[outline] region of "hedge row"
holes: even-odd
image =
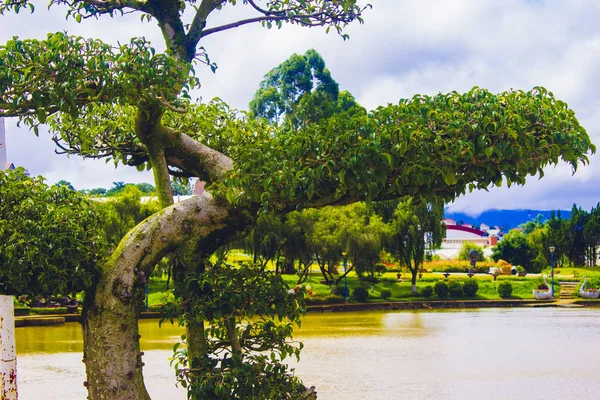
[[[479,286],[478,282],[474,279],[464,280],[465,281],[452,280],[447,283],[444,281],[439,281],[435,283],[434,287],[427,286],[420,291],[424,297],[429,298],[434,292],[440,298],[444,298],[449,296],[455,298],[464,297],[462,296],[472,297],[476,296]]]

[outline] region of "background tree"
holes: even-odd
[[[263,213],[258,218],[250,234],[244,242],[247,244],[246,248],[250,250],[250,254],[252,254],[254,263],[261,265],[264,269],[269,261],[275,261],[275,271],[279,272],[281,266],[279,261],[283,255],[283,251],[286,240],[286,227],[279,216],[272,214]]]
[[[538,229],[544,226],[544,217],[542,214],[538,214],[535,218],[519,226],[522,228],[522,232],[527,235],[534,231],[536,229]]]
[[[258,117],[263,117],[273,123],[284,122],[285,130],[292,129],[296,130],[299,126],[319,121],[349,110],[358,106],[350,92],[340,92],[338,83],[333,79],[322,58],[316,51],[311,49],[302,56],[294,54],[281,64],[266,74],[258,89],[250,103],[250,110]]]
[[[96,210],[100,219],[100,224],[105,234],[106,241],[111,247],[114,250],[125,235],[130,230],[145,219],[159,210],[159,207],[156,201],[141,203],[142,192],[135,185],[125,185],[119,193],[101,202],[93,202],[93,206]]]
[[[432,247],[439,247],[445,235],[445,226],[442,222],[444,211],[442,202],[428,202],[420,198],[404,198],[398,205],[391,223],[391,233],[389,243],[389,249],[393,256],[399,260],[400,264],[407,267],[411,273],[412,293],[417,294],[416,283],[419,269],[422,268],[426,250],[428,245]]]
[[[66,153],[112,160],[138,168],[152,168],[159,203],[164,209],[130,231],[102,267],[103,274],[85,297],[91,299],[83,314],[85,358],[89,399],[110,398],[116,389],[123,398],[149,398],[143,382],[137,319],[137,299],[157,262],[173,253],[197,253],[202,260],[252,225],[260,208],[282,213],[297,209],[389,199],[420,194],[450,200],[469,190],[486,188],[505,179],[510,184],[524,184],[527,176],[541,174],[543,167],[564,160],[575,169],[596,149],[568,106],[541,87],[527,92],[509,91],[496,95],[477,87],[465,94],[418,95],[370,112],[360,109],[350,115],[333,115],[325,121],[303,124],[292,134],[282,134],[280,128],[229,109],[223,102],[192,103],[189,92],[200,85],[193,69],[196,61],[210,62],[199,44],[204,37],[251,23],[262,23],[267,27],[291,23],[307,26],[324,26],[340,33],[347,24],[361,19],[364,9],[356,1],[272,0],[261,6],[250,0],[236,3],[256,16],[215,26],[213,16],[236,2],[175,2],[164,0],[131,2],[53,1],[50,5],[65,7],[68,16],[82,22],[89,18],[135,13],[155,22],[164,34],[165,52],[158,52],[143,38],[134,38],[115,47],[99,41],[56,32],[41,40],[13,38],[0,48],[0,116],[15,116],[37,133],[41,124],[48,124],[58,146]],[[209,184],[209,191],[173,207],[170,175],[198,177]],[[29,0],[0,1],[0,14],[30,7]],[[204,336],[201,315],[186,324],[188,339]],[[204,357],[202,347],[189,346],[189,352],[200,352],[190,360]]]
[[[583,232],[586,248],[586,257],[588,266],[596,266],[597,258],[597,250],[600,243],[600,204],[599,204],[591,210],[585,224]]]
[[[470,257],[469,255],[471,250],[477,251],[478,253],[477,261],[480,262],[486,261],[483,247],[470,242],[464,242],[459,252],[457,259],[464,261],[469,261]]]
[[[56,186],[65,186],[69,189],[71,190],[75,190],[75,189],[70,182],[63,180],[59,180],[56,184]]]
[[[104,188],[92,188],[94,189],[85,190],[85,189],[81,191],[83,194],[87,194],[93,197],[98,197],[105,196],[106,192],[106,189]]]
[[[525,268],[529,272],[540,272],[538,271],[533,271],[533,261],[538,254],[528,244],[525,234],[518,230],[514,229],[504,235],[504,237],[494,249],[492,255],[492,260],[497,261],[500,259],[504,260],[514,265],[519,265]]]
[[[135,184],[131,183],[125,183],[121,181],[119,182],[113,182],[113,186],[107,190],[106,189],[103,191],[105,197],[111,197],[120,195],[125,190],[130,187],[135,187],[144,196],[156,196],[156,191],[154,186],[148,183],[139,183]],[[97,189],[91,189],[97,193],[103,192]]]
[[[548,228],[546,223],[542,227],[534,229],[533,231],[526,235],[527,245],[536,255],[532,263],[531,272],[540,272],[548,266],[548,261],[546,255],[549,251],[547,247]]]
[[[355,216],[347,221],[347,226],[344,233],[344,244],[349,256],[352,261],[353,267],[358,276],[361,281],[365,280],[371,283],[372,289],[376,279],[375,275],[376,271],[375,265],[379,262],[381,253],[389,238],[389,227],[385,224],[380,216],[372,213],[369,206],[363,202],[348,207]]]
[[[190,183],[190,178],[171,178],[171,184],[173,195],[179,195],[183,196],[192,195],[192,187]]]
[[[106,249],[98,217],[93,208],[83,195],[69,189],[67,185],[46,185],[41,177],[29,178],[21,167],[13,171],[0,172],[0,293],[14,295],[26,295],[31,302],[37,296],[46,297],[56,295],[65,296],[72,295],[89,288],[96,282],[100,272],[101,261],[106,255]]]
[[[113,182],[113,186],[107,190],[106,189],[105,195],[110,197],[118,194],[125,189],[126,185],[124,181],[120,181],[118,182]]]
[[[585,255],[586,257],[586,243],[584,233],[584,226],[586,225],[588,217],[588,213],[575,205],[574,203],[567,226],[568,231],[567,234],[570,239],[570,246],[567,252],[568,259],[571,266],[581,266],[586,264]]]
[[[342,253],[344,251],[343,242],[343,234],[346,228],[344,224],[348,223],[343,218],[344,213],[340,213],[340,207],[327,207],[320,209],[314,209],[306,210],[306,212],[317,214],[310,239],[312,248],[315,254],[315,259],[324,278],[325,283],[331,285],[336,283],[334,275],[338,274],[337,266],[341,263],[343,258]]]
[[[294,270],[298,276],[297,284],[301,284],[308,278],[313,259],[314,254],[310,238],[312,234],[314,221],[314,216],[298,211],[294,211],[286,215],[285,222],[285,242],[283,248],[287,266],[295,266]]]
[[[572,238],[568,235],[568,220],[562,219],[560,210],[557,212],[552,212],[550,217],[547,222],[548,229],[545,246],[546,249],[553,245],[555,248],[554,256],[555,266],[560,267],[563,265],[563,258],[568,253],[571,246],[571,242]],[[551,257],[549,250],[544,254],[546,254],[548,265],[550,265]]]

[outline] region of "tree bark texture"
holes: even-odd
[[[188,368],[193,369],[200,367],[203,368],[206,366],[208,358],[208,348],[205,333],[204,321],[192,321],[188,320],[185,325],[187,342],[187,347],[189,362]],[[193,360],[196,359],[196,362]]]
[[[145,400],[150,398],[144,384],[142,373],[143,362],[140,346],[138,324],[138,315],[145,285],[156,263],[166,255],[178,249],[193,246],[210,252],[249,224],[251,215],[214,199],[206,192],[201,195],[169,207],[147,219],[128,233],[106,264],[102,278],[92,293],[88,293],[83,317],[84,359],[86,365],[87,385],[90,400],[109,399],[134,400]]]

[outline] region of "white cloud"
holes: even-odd
[[[512,88],[529,89],[536,85],[544,85],[572,107],[594,142],[600,140],[600,74],[600,27],[597,23],[600,2],[593,0],[558,1],[494,0],[377,0],[372,10],[365,12],[365,24],[355,24],[347,29],[352,39],[343,42],[336,34],[325,35],[323,29],[305,29],[293,26],[270,30],[257,26],[246,26],[230,31],[209,36],[201,43],[219,67],[215,75],[206,68],[197,67],[203,86],[196,94],[206,101],[217,95],[238,109],[246,107],[264,74],[295,52],[303,53],[311,47],[320,52],[341,88],[350,90],[361,103],[370,108],[419,93],[432,94],[454,90],[465,91],[476,85],[498,92]],[[524,187],[494,188],[488,192],[476,192],[457,199],[452,208],[476,212],[491,208],[569,208],[574,201],[588,209],[598,202],[600,192],[594,182],[600,174],[600,160],[594,155],[590,166],[581,167],[574,177],[567,165],[545,169],[546,175],[541,181],[531,177]],[[141,175],[131,168],[114,169],[102,161],[92,162],[52,155],[52,143],[9,124],[8,145],[9,156],[53,180],[68,179],[77,187],[110,186],[113,181],[152,181],[149,174]],[[145,35],[160,49],[161,35],[154,22],[141,24],[136,16],[65,24],[64,9],[57,8],[49,13],[40,7],[33,17],[26,15],[0,17],[0,43],[15,35],[41,38],[48,32],[68,29],[70,33],[98,37],[111,42],[128,40],[131,35]],[[240,17],[248,10],[239,3],[236,7],[227,6],[223,12],[215,12],[208,24],[214,26]]]

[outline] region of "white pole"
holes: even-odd
[[[4,170],[6,168],[7,160],[6,144],[5,129],[5,124],[4,117],[0,117],[0,171]]]
[[[15,334],[13,296],[0,295],[0,345],[2,349],[2,359],[0,365],[0,398],[4,400],[14,400],[18,399],[17,384],[17,366],[15,344]]]

